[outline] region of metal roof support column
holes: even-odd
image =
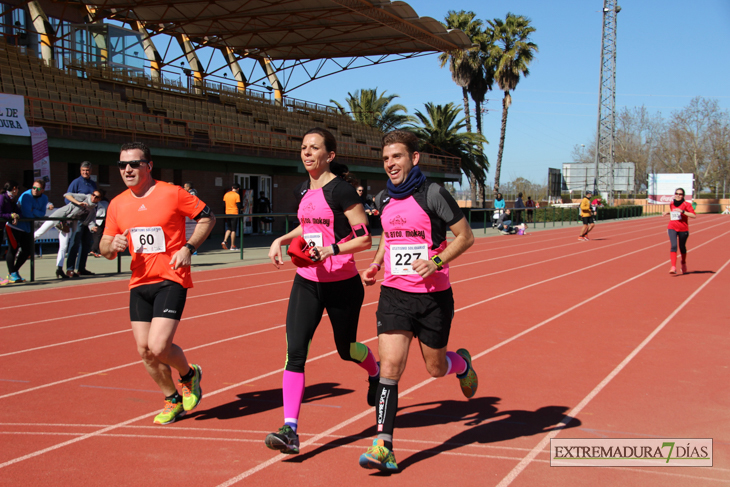
[[[162,59],[147,31],[143,22],[139,21],[134,21],[132,24],[141,35],[142,42],[146,56],[150,62],[150,72],[152,80],[157,82],[161,81],[161,69]]]
[[[237,82],[239,92],[244,92],[246,88],[247,82],[246,78],[242,71],[238,62],[234,55],[234,51],[230,47],[226,46],[226,47],[220,49],[227,61],[233,75]]]
[[[40,37],[42,59],[50,66],[54,56],[53,49],[53,45],[55,38],[54,30],[47,17],[37,0],[32,0],[27,3],[29,13],[34,27]]]
[[[283,101],[283,89],[280,83],[273,67],[269,58],[259,59],[261,67],[263,68],[267,75],[269,82],[274,90],[275,102],[278,105],[282,105]]]
[[[203,69],[194,48],[187,35],[181,33],[175,35],[178,42],[185,55],[193,75],[195,89],[195,93],[202,94],[204,86],[203,85]]]
[[[108,62],[109,58],[107,46],[106,39],[104,35],[92,32],[90,34],[93,39],[99,50],[100,63],[107,67],[106,64]],[[89,23],[98,24],[102,24],[104,21],[96,21],[96,8],[87,4],[86,6],[88,14]],[[91,54],[90,52],[86,54]]]

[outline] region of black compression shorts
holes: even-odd
[[[180,320],[182,315],[186,300],[187,290],[180,284],[176,282],[166,280],[161,282],[152,284],[138,286],[130,290],[130,320],[133,322],[151,322],[153,318],[159,317]]]
[[[591,216],[587,217],[581,217],[584,225],[587,225],[592,224],[595,222],[595,218],[594,216]]]
[[[440,349],[447,346],[454,313],[454,303],[452,289],[429,293],[411,293],[385,286],[381,286],[381,293],[376,314],[378,334],[390,331],[409,331],[424,344],[433,349]]]

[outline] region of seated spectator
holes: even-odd
[[[504,235],[508,235],[514,233],[514,229],[512,225],[511,216],[511,209],[506,209],[504,213],[500,214],[500,215],[497,221],[497,229]]]

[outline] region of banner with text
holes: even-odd
[[[674,197],[675,190],[682,187],[685,191],[685,200],[689,202],[693,201],[693,189],[694,175],[690,173],[655,174],[649,174],[648,187],[648,204],[669,204]]]
[[[47,135],[45,131],[42,127],[29,127],[31,139],[33,159],[34,180],[41,179],[45,180],[45,191],[51,191],[50,168],[50,162]]]
[[[2,93],[0,96],[0,134],[5,135],[25,136],[26,137],[30,135],[24,113],[24,97],[19,95],[14,95]]]

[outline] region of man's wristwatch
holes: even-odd
[[[434,255],[431,259],[436,265],[438,270],[442,270],[444,264],[442,260],[440,259],[438,255]]]
[[[183,246],[187,248],[191,252],[191,254],[196,252],[197,249],[191,244],[189,243],[187,243]]]

